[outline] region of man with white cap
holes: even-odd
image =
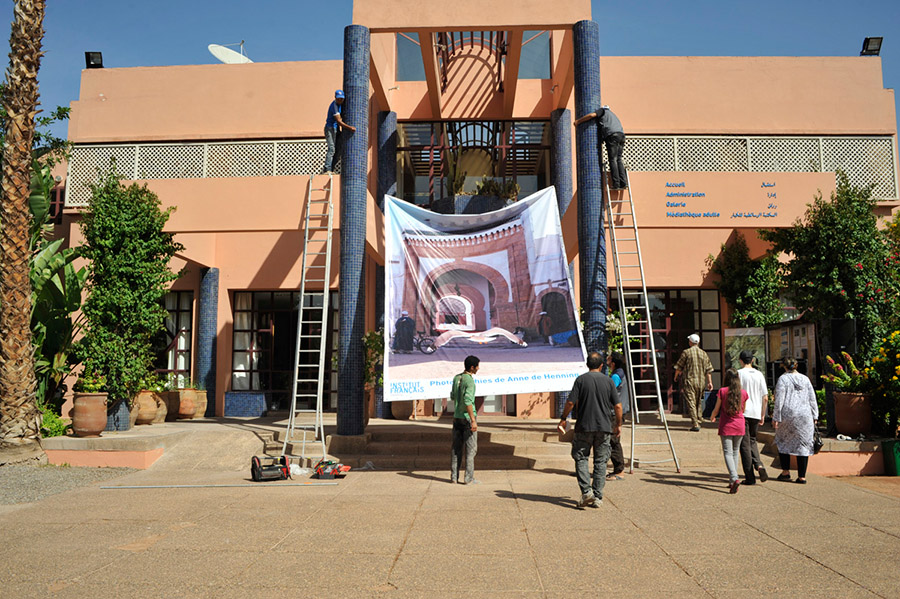
[[[328,174],[333,172],[335,168],[334,164],[336,159],[339,158],[341,146],[341,132],[339,128],[351,131],[355,131],[355,127],[348,124],[342,119],[341,111],[345,96],[343,90],[335,90],[335,100],[329,105],[324,132],[327,146],[325,162],[323,169],[324,173]]]
[[[704,377],[706,382],[705,389],[709,391],[713,389],[711,374],[713,370],[709,357],[706,352],[699,348],[700,337],[696,334],[688,335],[689,347],[684,350],[675,365],[674,379],[676,383],[683,376],[681,395],[688,408],[688,412],[692,422],[691,431],[699,431],[702,413],[702,404],[704,385]]]

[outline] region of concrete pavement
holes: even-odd
[[[900,552],[900,498],[835,479],[812,476],[808,485],[771,481],[728,494],[724,465],[646,469],[607,484],[602,509],[576,509],[577,485],[570,469],[478,471],[479,486],[449,485],[447,471],[356,471],[335,486],[301,487],[275,483],[245,487],[189,489],[101,489],[99,484],[61,494],[0,514],[0,576],[4,597],[414,597],[500,597],[555,598],[613,593],[617,597],[783,597],[789,594],[818,597],[900,597],[897,563]],[[206,432],[147,470],[130,474],[105,485],[248,484],[249,472],[233,455],[218,468],[208,451],[210,434]],[[720,449],[716,438],[707,443],[688,443],[678,450],[687,464],[716,464]]]

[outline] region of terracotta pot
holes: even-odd
[[[172,422],[177,419],[180,406],[180,391],[168,391],[161,394],[166,404],[166,409],[165,422]]]
[[[871,432],[872,426],[872,416],[870,399],[868,395],[863,393],[834,392],[833,396],[835,411],[835,425],[839,433],[852,437]]]
[[[177,419],[192,419],[196,411],[195,394],[195,389],[182,389],[178,391],[179,395],[179,405],[177,415]]]
[[[194,390],[194,396],[195,410],[193,418],[204,418],[208,402],[207,394],[205,390]]]
[[[73,433],[78,437],[99,437],[106,427],[107,419],[107,393],[74,393],[74,406],[71,413]]]
[[[138,408],[136,422],[137,425],[148,425],[153,423],[157,415],[157,404],[153,392],[149,391],[140,391],[135,399],[135,404]]]
[[[391,404],[391,412],[394,418],[398,420],[407,420],[412,416],[414,407],[413,405],[414,401],[392,401]]]
[[[153,420],[153,424],[162,423],[166,420],[168,413],[168,401],[166,396],[168,392],[150,392],[156,404],[156,415]]]

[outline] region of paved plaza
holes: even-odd
[[[900,500],[895,479],[881,477],[873,486],[814,476],[806,486],[772,480],[728,495],[725,466],[644,469],[608,484],[601,509],[576,509],[577,485],[569,469],[477,471],[478,486],[450,485],[447,471],[356,471],[332,486],[289,486],[302,480],[237,487],[133,489],[102,489],[111,485],[249,485],[249,469],[238,466],[243,458],[232,456],[217,470],[214,447],[199,432],[196,442],[183,441],[150,469],[45,498],[34,503],[0,507],[0,577],[3,597],[384,597],[499,597],[503,598],[622,597],[900,597]],[[708,444],[685,444],[684,463],[718,464],[719,445],[712,438]]]

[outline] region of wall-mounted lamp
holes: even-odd
[[[89,69],[96,68],[103,68],[103,61],[101,52],[85,52],[85,68]]]
[[[879,56],[883,40],[883,37],[865,37],[860,55],[861,56]]]

